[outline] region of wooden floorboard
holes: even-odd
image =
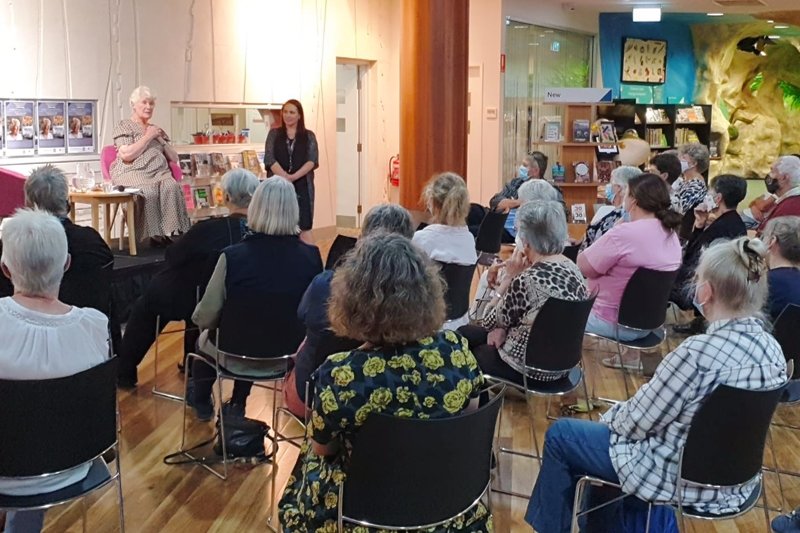
[[[172,466],[164,464],[163,457],[179,448],[182,420],[182,404],[153,396],[153,354],[151,349],[140,369],[138,388],[133,391],[120,391],[122,479],[125,502],[126,527],[129,532],[232,532],[265,531],[272,465],[234,466],[227,481],[221,481],[198,466]],[[596,361],[611,347],[587,339],[584,344],[585,359],[590,386],[596,395],[622,399],[624,393],[620,372],[603,367]],[[500,445],[526,451],[532,450],[527,405],[519,397],[509,397],[504,404],[500,436]],[[502,455],[494,482],[529,495],[539,468],[536,460]],[[100,533],[117,531],[116,491],[111,487],[87,499],[87,532]],[[160,342],[159,387],[180,393],[184,378],[176,369],[183,346],[182,334],[162,335]],[[495,494],[493,498],[495,531],[502,532],[532,531],[522,520],[528,500]],[[736,520],[716,523],[689,521],[687,531],[697,533],[766,531],[763,512],[757,509]],[[774,427],[773,434],[781,468],[800,472],[800,432]],[[45,532],[81,532],[82,507],[79,502],[48,510]],[[254,388],[247,405],[247,416],[271,422],[272,392]],[[283,442],[277,456],[278,498],[297,458],[297,448]],[[800,478],[784,475],[783,481],[790,509],[800,504]],[[540,446],[549,421],[545,417],[545,401],[539,398],[535,405],[535,425]],[[213,424],[195,422],[189,412],[191,438],[208,438],[213,431]],[[786,409],[780,408],[775,420],[800,425],[800,408]],[[779,504],[776,476],[767,473],[766,484],[771,506]],[[303,430],[293,421],[283,416],[279,428],[298,435]],[[550,413],[558,416],[559,404],[556,400]],[[773,465],[771,454],[767,451],[764,464]],[[635,378],[636,387],[644,382],[644,378]],[[672,339],[672,345],[676,346],[680,339]]]

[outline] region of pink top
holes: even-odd
[[[584,257],[601,277],[588,280],[590,291],[599,291],[592,312],[599,318],[612,323],[617,320],[619,306],[625,286],[638,267],[662,271],[676,270],[680,266],[682,253],[677,233],[666,231],[658,219],[645,219],[619,224],[603,235],[582,253]]]

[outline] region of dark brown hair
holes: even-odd
[[[289,99],[282,105],[281,110],[281,114],[286,106],[290,104],[295,106],[298,111],[299,117],[297,125],[297,134],[306,134],[306,129],[304,121],[304,110],[301,103],[295,99]],[[285,134],[286,130],[286,127],[282,120],[281,127]]]
[[[682,172],[681,168],[680,159],[675,155],[667,153],[661,153],[650,159],[649,163],[657,168],[660,173],[667,173],[667,181],[670,185],[675,182]]]
[[[628,182],[628,195],[635,200],[639,208],[648,212],[653,213],[667,231],[675,231],[681,224],[681,216],[670,208],[671,202],[668,185],[657,175],[650,173],[646,173],[632,178]]]

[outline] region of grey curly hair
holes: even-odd
[[[331,328],[337,335],[371,343],[377,346],[390,346],[403,344],[435,334],[445,319],[444,285],[436,265],[408,239],[398,234],[375,233],[359,240],[354,250],[337,269],[333,279],[328,311]]]

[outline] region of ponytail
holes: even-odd
[[[436,176],[428,183],[423,192],[422,197],[429,210],[435,214],[436,222],[442,224],[452,226],[461,226],[465,225],[470,206],[469,193],[463,178],[452,172],[445,172]]]
[[[681,226],[682,218],[677,212],[670,208],[662,209],[655,212],[655,216],[661,223],[665,230],[670,231],[676,231]]]

